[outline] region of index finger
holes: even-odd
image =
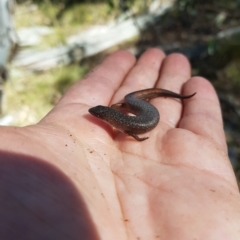
[[[112,54],[106,58],[103,62],[93,69],[83,80],[78,82],[71,87],[66,93],[63,98],[59,103],[59,105],[63,104],[76,103],[80,103],[85,104],[90,106],[99,105],[108,105],[113,95],[118,88],[121,84],[127,74],[132,68],[136,61],[135,57],[130,53],[123,50]]]

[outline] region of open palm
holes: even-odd
[[[106,240],[155,239],[229,239],[240,239],[240,198],[235,178],[227,156],[227,149],[219,104],[215,91],[208,81],[199,77],[191,78],[191,71],[189,63],[183,55],[175,54],[166,57],[160,50],[150,49],[137,60],[128,52],[122,51],[113,54],[86,76],[83,80],[72,86],[53,110],[38,124],[22,128],[1,128],[1,136],[8,141],[1,143],[1,148],[9,159],[13,159],[10,165],[15,171],[12,177],[18,184],[16,188],[24,189],[26,182],[31,182],[31,191],[20,195],[17,199],[21,206],[31,197],[36,195],[48,200],[44,202],[36,198],[32,209],[27,203],[24,213],[28,228],[43,233],[43,226],[38,219],[44,219],[52,224],[48,224],[49,238],[47,234],[44,239],[78,239],[102,239]],[[160,111],[160,122],[154,130],[145,134],[150,139],[140,142],[114,129],[106,123],[87,114],[89,108],[98,105],[109,105],[121,101],[125,95],[131,92],[152,87],[162,88],[187,95],[197,91],[194,97],[183,101],[167,98],[158,98],[150,101]],[[15,158],[20,158],[22,162],[28,162],[21,169],[27,173],[23,184],[16,168]],[[11,192],[17,191],[13,185]],[[58,216],[56,220],[53,216]]]

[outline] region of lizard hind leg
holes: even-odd
[[[149,138],[150,137],[143,137],[141,138],[137,135],[131,132],[127,131],[125,131],[125,133],[131,136],[137,140],[138,141],[143,141]]]

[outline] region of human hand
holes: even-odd
[[[122,51],[112,54],[82,80],[71,87],[54,109],[38,124],[22,128],[0,128],[0,134],[4,140],[0,145],[3,162],[0,172],[7,173],[6,178],[2,178],[0,189],[7,189],[10,193],[5,196],[2,190],[2,197],[14,196],[14,200],[7,201],[9,208],[4,207],[2,211],[8,210],[4,222],[6,230],[13,218],[16,223],[27,227],[29,232],[35,232],[35,239],[43,239],[41,234],[47,232],[44,239],[67,239],[102,239],[107,240],[117,239],[121,240],[128,239],[235,239],[240,238],[240,197],[234,174],[227,156],[227,149],[219,104],[215,91],[209,82],[199,77],[191,78],[191,71],[189,63],[183,55],[175,54],[166,57],[160,50],[150,49],[142,55],[138,61],[129,53]],[[88,114],[88,108],[97,105],[109,105],[119,102],[127,93],[151,87],[162,88],[187,95],[197,91],[195,96],[182,102],[167,98],[156,98],[150,102],[160,111],[160,122],[154,130],[145,134],[149,139],[143,142],[139,142],[123,133],[113,129],[106,123]],[[17,211],[12,214],[13,204],[18,202]],[[30,190],[25,192],[26,184]],[[12,184],[9,188],[9,177]],[[21,192],[16,196],[15,191]],[[33,199],[29,205],[29,199]]]

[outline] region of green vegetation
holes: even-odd
[[[69,66],[60,67],[52,70],[40,73],[31,73],[27,71],[19,69],[12,69],[11,78],[5,85],[5,93],[3,109],[3,115],[12,114],[17,117],[13,125],[22,126],[32,124],[37,122],[48,113],[61,97],[64,92],[75,82],[81,79],[86,73],[89,67],[84,65],[80,66],[78,62]],[[67,37],[91,25],[102,23],[111,19],[114,17],[114,9],[109,15],[109,6],[107,2],[97,3],[93,4],[87,3],[83,3],[71,6],[65,10],[59,19],[57,16],[62,7],[61,3],[53,3],[48,0],[38,2],[38,6],[32,2],[23,2],[17,6],[16,11],[15,20],[17,28],[35,26],[49,26],[53,28],[53,33],[49,34],[42,38],[42,42],[35,48],[40,49],[45,49],[65,43]]]
[[[4,111],[15,115],[19,112],[22,117],[16,120],[15,125],[21,126],[35,123],[39,121],[46,113],[50,111],[53,106],[58,102],[64,92],[75,82],[81,79],[85,75],[86,71],[83,67],[80,67],[76,65],[72,65],[59,68],[39,74],[36,74],[14,70],[13,69],[12,75],[12,79],[6,84],[5,89],[5,96],[6,102],[4,107]]]

